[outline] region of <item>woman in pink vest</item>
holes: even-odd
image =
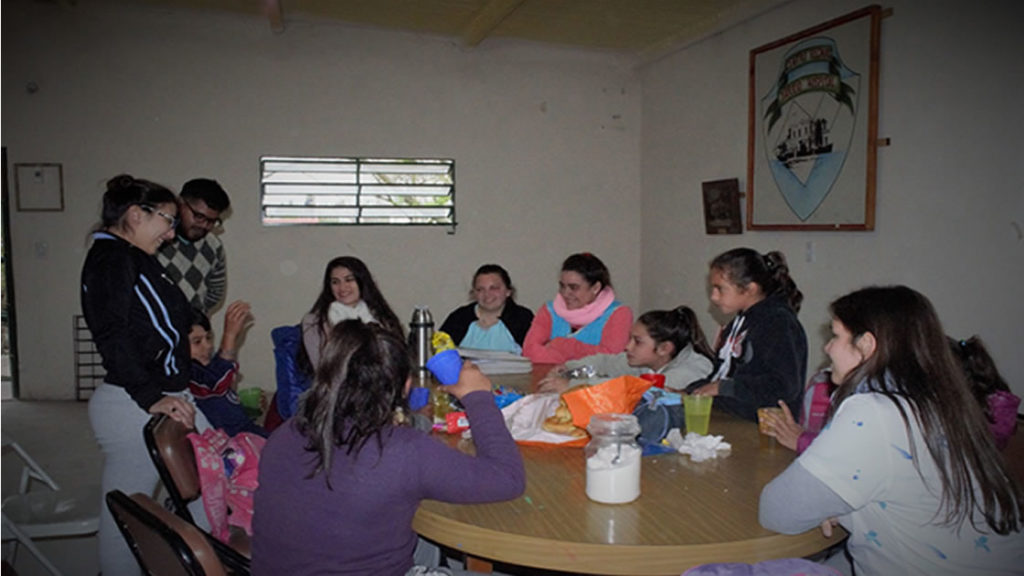
[[[595,354],[617,354],[625,349],[633,322],[632,311],[615,298],[608,269],[598,257],[589,253],[578,253],[568,257],[562,265],[558,293],[555,298],[538,309],[523,344],[523,355],[536,364],[557,364]]]

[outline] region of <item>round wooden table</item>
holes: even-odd
[[[757,424],[713,411],[709,434],[720,435],[733,446],[728,456],[702,462],[692,462],[688,456],[675,453],[643,457],[640,498],[629,504],[611,505],[592,502],[585,496],[585,466],[582,448],[521,446],[527,474],[527,487],[524,496],[508,502],[477,505],[458,505],[424,500],[412,525],[421,536],[486,561],[582,573],[640,575],[679,574],[691,566],[712,562],[754,562],[774,558],[810,556],[838,542],[847,534],[838,526],[832,538],[824,538],[818,529],[790,537],[761,528],[757,520],[759,491],[795,458],[795,453],[784,448],[761,449]],[[444,439],[463,450],[472,451],[471,441],[450,437]]]

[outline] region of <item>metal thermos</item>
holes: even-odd
[[[426,372],[426,364],[432,355],[432,340],[434,329],[434,322],[428,306],[417,306],[413,312],[409,334],[410,346],[415,355],[416,367],[421,374]]]

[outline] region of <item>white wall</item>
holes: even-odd
[[[316,297],[325,262],[336,255],[355,254],[367,262],[403,322],[416,304],[430,304],[439,323],[446,312],[465,301],[471,273],[480,264],[494,260],[509,268],[523,304],[535,308],[555,293],[560,261],[571,252],[589,250],[606,260],[622,300],[636,305],[639,297],[640,221],[640,96],[638,76],[626,61],[612,56],[496,40],[468,50],[449,40],[310,22],[291,22],[283,35],[272,35],[266,19],[78,3],[45,3],[19,0],[4,2],[2,136],[10,162],[62,162],[66,209],[60,213],[11,213],[22,396],[26,398],[70,398],[73,393],[71,317],[79,311],[79,276],[89,228],[96,222],[105,179],[124,171],[175,187],[195,176],[219,179],[232,197],[233,211],[223,236],[229,260],[229,298],[251,300],[257,319],[240,356],[247,383],[273,389],[273,364],[268,331],[275,326],[297,322]],[[438,228],[261,227],[258,210],[258,158],[264,154],[424,156],[456,159],[459,231],[453,236]],[[25,89],[30,81],[40,87],[33,95]]]
[[[764,251],[780,249],[788,256],[793,275],[806,297],[800,317],[809,337],[812,369],[821,364],[828,303],[840,295],[869,284],[903,283],[922,291],[933,301],[949,334],[962,337],[977,333],[986,341],[1000,369],[1018,395],[1024,394],[1024,356],[1020,352],[1024,306],[1021,287],[1024,283],[1024,113],[1019,102],[1024,83],[1024,39],[1018,27],[1024,20],[1024,4],[1013,1],[961,2],[891,1],[895,14],[882,23],[879,136],[891,138],[892,146],[879,149],[876,229],[872,232],[746,232],[739,236],[708,236],[704,234],[700,182],[736,176],[746,186],[748,60],[751,49],[865,6],[863,2],[799,0],[646,67],[643,72],[642,208],[642,304],[647,308],[688,303],[701,312],[709,338],[718,330],[707,305],[706,264],[718,253],[743,244]],[[808,244],[814,245],[814,262],[806,258]]]
[[[1023,113],[1016,100],[1024,85],[1024,42],[1016,29],[1024,12],[1020,2],[891,1],[896,14],[883,22],[880,134],[893,144],[880,150],[876,231],[863,233],[745,232],[740,236],[708,237],[703,232],[700,182],[737,176],[745,186],[748,50],[864,5],[848,0],[824,3],[799,0],[634,72],[625,59],[491,39],[472,51],[442,39],[299,21],[275,36],[264,19],[13,0],[3,4],[2,137],[10,162],[59,162],[64,165],[66,210],[61,213],[11,213],[23,397],[72,396],[71,316],[78,312],[78,276],[105,179],[123,170],[176,187],[193,176],[219,179],[233,196],[234,210],[224,234],[229,256],[229,297],[252,300],[258,319],[240,358],[249,383],[272,388],[270,328],[297,320],[313,301],[325,261],[344,252],[365,258],[403,321],[416,303],[429,303],[438,317],[463,300],[472,270],[483,261],[498,260],[511,271],[522,302],[534,308],[554,292],[558,264],[567,253],[590,249],[607,260],[622,298],[639,310],[688,303],[700,312],[709,337],[716,327],[706,301],[706,265],[715,254],[738,245],[784,250],[806,298],[801,318],[811,340],[811,368],[819,365],[829,300],[868,283],[902,282],[923,290],[936,305],[951,335],[981,334],[1017,393],[1024,393],[1024,357],[1017,352],[1024,312],[1020,287],[1024,280],[1024,170]],[[258,159],[261,154],[441,155],[457,159],[459,229],[453,237],[441,229],[263,228],[258,219]],[[804,259],[808,242],[814,245],[815,261]],[[30,80],[40,87],[34,95],[25,90]]]

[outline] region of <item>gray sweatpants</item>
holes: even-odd
[[[159,481],[159,476],[145,445],[142,429],[152,416],[140,408],[122,387],[103,383],[93,393],[88,405],[90,422],[104,458],[101,499],[110,491],[117,489],[129,495],[140,492],[153,496]],[[104,501],[102,501],[98,535],[100,565],[103,575],[138,575],[141,570],[115,523]],[[209,525],[200,500],[196,500],[189,508],[198,525],[208,530]],[[211,425],[197,407],[195,425],[200,433]],[[180,394],[192,401],[191,395],[187,391]]]

